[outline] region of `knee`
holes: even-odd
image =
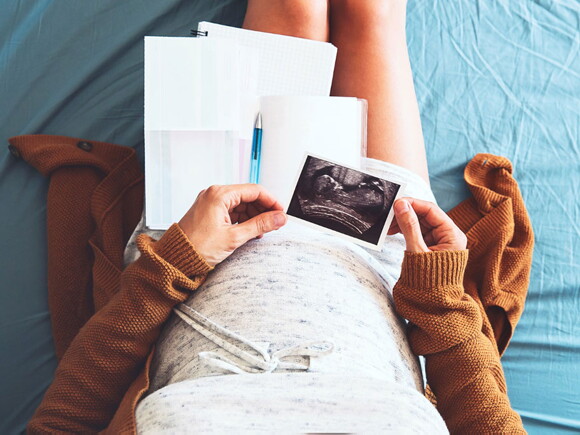
[[[322,22],[327,20],[328,7],[327,0],[276,0],[280,4],[280,8],[289,21],[296,23],[302,23],[314,27]]]
[[[385,23],[389,22],[393,16],[399,17],[401,14],[405,14],[406,8],[407,0],[336,0],[331,2],[331,14],[333,20],[345,22],[354,28],[361,26],[365,28],[376,26],[380,27],[385,25]]]
[[[246,15],[246,22],[252,21],[252,17],[259,17],[260,25],[258,30],[304,38],[324,41],[328,41],[328,0],[249,0]]]
[[[288,24],[291,28],[296,29],[293,36],[323,41],[328,41],[328,9],[327,0],[278,0],[281,5],[281,9]]]

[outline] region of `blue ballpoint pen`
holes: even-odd
[[[260,177],[261,146],[262,140],[262,120],[261,113],[258,113],[254,128],[252,146],[251,156],[250,177],[250,182],[258,184]]]

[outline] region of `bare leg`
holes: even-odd
[[[323,41],[328,41],[329,32],[328,21],[328,0],[248,0],[248,5],[243,25],[247,29],[292,36]]]
[[[339,48],[332,90],[333,95],[355,96],[369,101],[368,156],[400,165],[413,171],[429,182],[427,164],[419,112],[415,94],[406,42],[405,24],[406,20],[406,0],[249,0],[243,28],[325,41],[329,40]]]
[[[407,49],[405,28],[406,18],[406,0],[330,0],[330,41],[339,48],[332,89],[332,95],[354,96],[368,100],[369,111],[368,126],[368,156],[400,165],[413,171],[429,182],[426,156],[418,107]]]

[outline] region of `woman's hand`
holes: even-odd
[[[467,239],[464,233],[460,230],[446,213],[433,203],[411,198],[403,198],[396,201],[394,207],[396,220],[391,224],[388,234],[403,233],[406,244],[406,250],[412,252],[422,252],[452,250],[465,250],[467,245]]]
[[[252,184],[243,184],[239,185],[212,186],[200,193],[195,202],[178,224],[192,243],[198,252],[211,266],[215,266],[229,256],[236,249],[252,238],[260,238],[263,234],[280,228],[287,222],[287,218],[280,203],[260,185]]]

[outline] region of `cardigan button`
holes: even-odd
[[[10,153],[16,158],[20,158],[21,156],[19,150],[14,146],[10,144],[8,147]]]
[[[80,141],[76,144],[77,146],[77,147],[83,150],[88,152],[92,150],[93,145],[89,142],[85,141]]]

